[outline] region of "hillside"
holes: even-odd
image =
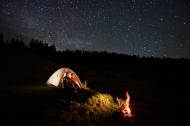
[[[1,82],[6,82],[9,84],[15,84],[13,83],[19,84],[27,82],[27,81],[32,82],[42,82],[50,76],[53,71],[57,68],[58,68],[57,64],[47,59],[40,56],[35,55],[29,52],[23,51],[24,50],[5,48],[0,48],[0,54],[1,60],[0,64],[1,74],[2,77],[0,79]]]
[[[181,60],[163,59],[129,57],[121,55],[102,53],[103,54],[94,53],[66,52],[58,52],[51,57],[46,54],[40,54],[28,51],[6,48],[1,48],[1,70],[0,86],[1,94],[1,112],[4,117],[3,118],[7,124],[12,123],[22,125],[61,125],[68,124],[69,121],[64,119],[66,114],[68,117],[68,113],[63,111],[68,107],[75,106],[84,102],[83,99],[88,99],[87,95],[78,95],[77,97],[73,97],[65,102],[69,94],[65,94],[64,91],[45,86],[45,82],[54,71],[61,67],[68,66],[76,72],[82,81],[87,80],[90,88],[101,94],[108,94],[114,98],[117,97],[115,96],[124,98],[124,93],[127,89],[131,96],[131,108],[134,115],[134,125],[163,125],[180,124],[186,121],[179,118],[179,115],[184,115],[184,108],[190,104],[187,101],[188,87],[189,60],[179,59]],[[75,119],[76,113],[70,114],[72,123],[72,118]],[[117,122],[117,119],[112,118],[113,122]],[[67,104],[74,100],[74,104]],[[79,98],[83,101],[77,101],[76,98]],[[102,125],[108,122],[101,121]],[[66,113],[62,115],[59,113],[61,112]],[[77,111],[77,107],[72,111]],[[77,119],[84,117],[82,112],[82,116]],[[113,62],[113,58],[117,62]],[[73,121],[72,125],[76,125]],[[58,117],[60,120],[57,121]]]

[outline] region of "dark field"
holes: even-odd
[[[2,47],[0,53],[1,58],[0,65],[1,72],[0,85],[0,103],[1,125],[29,125],[33,126],[40,125],[52,126],[57,125],[64,125],[60,120],[61,112],[64,108],[63,100],[73,100],[79,102],[81,102],[89,96],[81,95],[74,96],[56,88],[46,86],[46,81],[53,72],[62,67],[69,67],[74,70],[82,81],[87,80],[88,82],[88,87],[98,92],[109,94],[115,97],[124,97],[124,93],[127,89],[131,97],[131,104],[133,124],[126,124],[124,120],[116,118],[108,118],[100,123],[94,123],[97,125],[141,125],[149,126],[162,125],[183,125],[188,121],[186,116],[189,106],[188,90],[190,70],[190,61],[185,59],[180,59],[176,60],[172,59],[146,58],[140,58],[132,56],[126,56],[114,54],[100,53],[81,53],[80,51],[72,52],[67,51],[62,53],[61,52],[46,54],[42,52],[34,52],[25,50],[15,49],[8,47]],[[78,125],[75,123],[71,122],[70,125]]]

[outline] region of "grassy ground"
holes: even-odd
[[[93,123],[99,125],[125,125],[123,124],[131,125],[128,120],[124,120],[120,118],[112,116],[115,107],[117,108],[115,97],[108,94],[98,92],[94,90],[89,89],[80,91],[77,94],[73,93],[47,86],[43,83],[38,83],[36,84],[31,84],[16,86],[5,87],[0,89],[1,95],[0,97],[1,101],[1,113],[3,122],[7,125],[17,124],[18,125],[32,125],[30,126],[39,125],[46,125],[50,126],[55,125],[63,126],[68,125],[89,125]],[[148,96],[142,92],[136,92],[131,93],[131,106],[133,117],[134,125],[163,125],[176,124],[176,120],[171,119],[177,119],[173,116],[177,114],[171,109],[176,109],[172,105],[170,109],[168,109],[170,104],[168,106],[167,102],[160,103],[161,100],[157,101],[154,96]]]
[[[113,103],[115,96],[124,97],[125,90],[128,90],[131,97],[131,105],[132,113],[134,116],[134,125],[146,126],[159,125],[181,125],[187,121],[184,116],[189,106],[188,99],[188,88],[184,87],[188,84],[188,74],[182,73],[178,73],[174,71],[174,77],[169,74],[165,74],[165,80],[162,75],[156,77],[160,77],[159,81],[155,79],[150,78],[150,76],[143,76],[142,79],[136,78],[126,71],[121,74],[119,68],[116,72],[104,70],[98,73],[96,67],[85,66],[83,65],[71,68],[84,80],[85,79],[90,80],[88,85],[92,90],[83,91],[76,95],[51,87],[46,87],[45,82],[52,73],[59,68],[56,64],[44,58],[29,53],[5,51],[0,53],[1,58],[3,59],[0,63],[1,76],[0,81],[0,106],[1,124],[10,125],[22,125],[33,126],[40,125],[53,126],[58,125],[62,126],[66,125],[89,124],[89,122],[93,122],[99,125],[122,125],[123,120],[114,116],[108,117],[106,116],[113,110],[103,105],[104,100],[99,101],[103,104],[99,104],[97,99],[110,99],[108,103]],[[140,77],[141,75],[137,71],[133,71]],[[110,95],[112,95],[113,101],[111,100]],[[155,74],[155,70],[151,73]],[[103,95],[105,94],[111,94],[109,95]],[[101,120],[102,116],[104,120]],[[127,122],[126,125],[130,125]]]
[[[50,109],[51,111],[51,108],[55,109],[55,105],[56,105],[55,101],[58,96],[54,90],[55,89],[50,89],[44,86],[24,86],[16,87],[11,87],[1,88],[1,113],[3,116],[3,121],[5,121],[5,124],[10,125],[10,124],[27,125],[32,125],[47,124],[51,124],[52,122],[51,118],[48,119],[48,116],[44,113],[46,109]]]
[[[118,107],[116,103],[111,95],[107,94],[100,93],[94,90],[89,89],[81,90],[77,93],[72,93],[68,91],[58,89],[54,87],[49,87],[40,83],[38,84],[29,84],[35,86],[29,86],[25,85],[12,87],[5,87],[0,89],[1,95],[1,113],[3,116],[3,120],[6,125],[10,125],[14,124],[21,125],[59,125],[63,126],[68,125],[84,125],[97,124],[101,125],[105,124],[109,124],[108,118],[110,118],[114,110]]]

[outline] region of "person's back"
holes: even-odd
[[[64,85],[66,89],[70,88],[70,83],[71,73],[69,72],[70,73],[66,73],[64,76]]]

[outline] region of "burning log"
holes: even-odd
[[[117,122],[116,126],[118,124],[120,125],[121,123],[121,125],[125,124],[128,125],[132,125],[134,124],[132,118],[133,116],[131,112],[130,103],[130,96],[128,92],[126,90],[125,97],[126,95],[126,99],[116,98],[118,105],[117,103],[117,107],[114,112],[112,118],[113,116],[113,121],[114,119],[116,123]]]
[[[132,116],[130,106],[130,96],[128,92],[126,90],[125,96],[126,94],[126,98],[127,99],[123,100],[119,98],[116,98],[119,106],[119,109],[116,111],[123,113],[123,116],[126,117],[131,117]]]

